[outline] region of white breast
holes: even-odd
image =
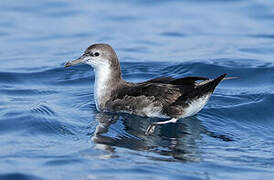
[[[110,69],[108,67],[105,67],[101,68],[96,68],[95,71],[95,78],[94,93],[94,97],[96,105],[97,110],[100,111],[100,105],[104,96],[106,96],[106,94],[108,86],[108,82],[110,75]]]
[[[209,99],[211,95],[211,94],[212,93],[208,94],[197,99],[190,102],[189,106],[186,108],[184,112],[185,112],[182,116],[182,118],[192,116],[196,114],[205,106]]]

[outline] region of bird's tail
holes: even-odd
[[[188,97],[190,99],[202,97],[202,96],[213,93],[213,92],[218,84],[224,79],[227,74],[224,74],[212,80],[207,80],[204,82],[202,82],[195,88],[191,91],[187,93],[186,97]]]
[[[199,92],[196,94],[204,95],[209,93],[213,93],[213,92],[218,84],[223,80],[227,78],[224,77],[228,74],[224,74],[216,78],[198,86],[195,91]]]

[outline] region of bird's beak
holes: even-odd
[[[79,57],[78,59],[70,61],[69,61],[63,66],[67,67],[79,64],[84,62],[84,56]]]

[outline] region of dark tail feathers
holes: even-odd
[[[218,84],[224,79],[227,74],[224,74],[220,76],[213,80],[198,87],[197,86],[197,90],[201,93],[200,94],[212,93],[215,89]]]

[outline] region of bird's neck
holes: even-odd
[[[105,67],[94,68],[95,74],[94,94],[95,104],[96,102],[96,107],[98,111],[104,111],[106,103],[111,99],[111,97],[121,82],[123,81],[121,75],[120,67],[116,68],[111,68],[107,66]]]

